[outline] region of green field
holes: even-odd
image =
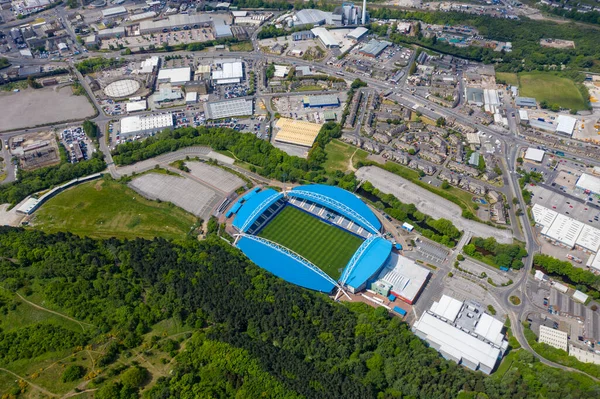
[[[506,82],[506,84],[511,85],[518,86],[519,82],[518,81],[518,77],[516,73],[502,72],[496,72],[496,79],[499,80]]]
[[[343,269],[361,244],[363,240],[347,232],[326,223],[292,206],[286,206],[262,231],[259,236],[278,243],[302,256],[317,266],[334,279],[339,278]]]
[[[47,232],[68,231],[75,234],[101,238],[115,237],[120,238],[133,238],[138,237],[151,239],[155,237],[174,238],[184,238],[196,221],[196,217],[171,204],[152,201],[145,198],[125,185],[111,180],[100,180],[79,185],[64,192],[51,199],[37,211],[32,223],[36,228]]]
[[[350,169],[350,161],[351,159],[354,166],[358,161],[367,159],[368,154],[366,151],[342,142],[338,140],[331,140],[325,147],[327,158],[323,166],[326,171],[331,172],[337,170],[346,171]]]
[[[555,103],[564,108],[581,110],[587,108],[586,101],[572,80],[549,73],[543,73],[532,72],[528,73],[519,73],[519,92],[520,96],[537,98],[538,103],[544,100],[550,105]]]

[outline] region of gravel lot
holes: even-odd
[[[212,209],[223,200],[223,196],[219,195],[211,189],[191,179],[154,173],[148,173],[132,180],[129,184],[134,190],[148,198],[152,199],[171,202],[187,211],[204,219],[210,217]]]
[[[495,237],[498,242],[505,243],[512,243],[512,234],[510,230],[502,230],[476,222],[465,219],[461,216],[461,208],[457,205],[422,188],[407,180],[397,175],[377,167],[368,166],[359,169],[356,173],[357,178],[371,182],[373,186],[385,193],[392,194],[405,203],[412,203],[416,206],[418,210],[435,218],[445,218],[451,220],[458,229],[471,232],[473,236],[486,237]]]
[[[94,110],[86,96],[76,96],[72,94],[72,90],[70,86],[60,88],[60,86],[35,89],[27,89],[20,92],[0,92],[0,130],[5,131],[70,120],[76,120],[86,118],[94,115]]]
[[[220,168],[219,167],[200,162],[186,162],[186,166],[190,169],[190,174],[207,183],[225,192],[231,192],[244,185],[244,181],[239,177]]]

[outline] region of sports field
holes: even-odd
[[[546,100],[549,105],[556,104],[564,108],[581,110],[586,108],[586,102],[572,80],[549,73],[531,72],[519,74],[519,91],[520,96],[529,97],[534,97],[539,102]]]
[[[262,231],[259,236],[275,242],[297,253],[317,266],[327,274],[335,279],[339,278],[343,269],[361,244],[363,240],[345,231],[330,225],[310,215],[291,206],[286,206]]]

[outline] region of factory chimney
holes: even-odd
[[[363,0],[362,18],[362,25],[365,25],[366,23],[366,0]]]

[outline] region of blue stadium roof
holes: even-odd
[[[315,184],[295,187],[287,193],[290,196],[307,199],[333,210],[353,221],[372,233],[377,234],[381,229],[381,224],[377,217],[365,203],[355,195],[343,189],[333,186]]]
[[[348,286],[358,288],[383,267],[391,252],[392,248],[392,243],[379,236],[373,236],[363,242],[344,270],[340,280]]]
[[[268,189],[259,192],[253,195],[245,201],[239,210],[233,222],[233,226],[237,228],[241,231],[247,231],[260,215],[271,205],[283,196],[283,193],[279,193],[272,189]]]
[[[297,258],[283,250],[278,250],[276,246],[269,245],[256,236],[245,236],[238,240],[237,245],[252,262],[281,278],[296,285],[310,289],[327,293],[331,292],[335,286],[334,281],[323,273],[316,270],[311,269],[311,266],[316,268],[316,266]]]

